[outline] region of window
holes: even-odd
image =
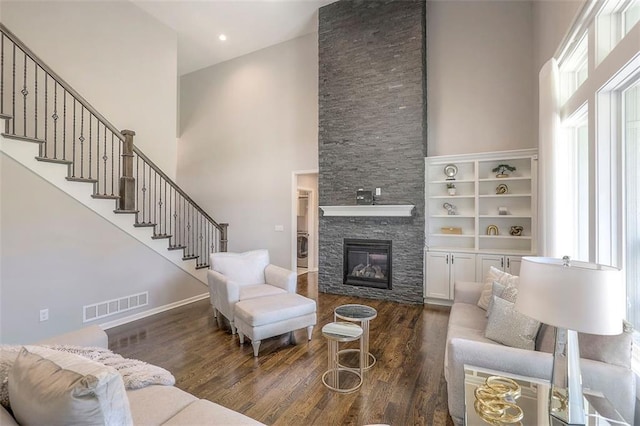
[[[558,199],[557,211],[558,223],[558,251],[563,255],[569,255],[571,258],[589,262],[589,147],[587,110],[586,105],[581,108],[568,119],[563,122],[563,138],[558,147],[557,169],[558,188],[562,195]]]
[[[623,92],[622,100],[623,110],[623,143],[625,202],[625,248],[624,252],[625,258],[625,271],[627,287],[627,304],[628,308],[627,317],[636,330],[640,330],[640,81],[636,81],[634,85]]]
[[[633,27],[640,19],[640,0],[608,0],[604,5],[597,17],[596,21],[597,52],[596,58],[599,63],[607,56],[626,34],[628,34]]]
[[[560,73],[561,95],[561,101],[564,102],[570,98],[588,77],[588,50],[587,35],[585,34],[573,50],[561,64],[559,68]]]

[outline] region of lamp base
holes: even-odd
[[[580,368],[580,357],[577,331],[557,327],[556,334],[553,368],[549,403],[550,423],[554,425],[586,425],[586,420]]]

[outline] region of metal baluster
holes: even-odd
[[[23,74],[23,88],[21,92],[23,96],[23,136],[27,137],[27,115],[26,110],[27,98],[28,92],[26,84],[27,70],[27,58],[26,53],[24,53]]]
[[[149,200],[148,208],[149,218],[149,223],[153,223],[152,220],[152,210],[151,206],[152,200],[152,189],[151,191],[152,185],[151,172],[151,168],[148,164],[149,169],[148,182]],[[154,228],[154,232],[155,234],[155,230]]]
[[[38,138],[38,75],[37,71],[38,67],[34,61],[34,98],[35,96],[34,105],[34,138]],[[42,156],[42,148],[47,148],[41,146],[41,151],[40,155]],[[26,55],[25,57],[25,63],[26,61]],[[26,69],[26,63],[25,66]]]
[[[16,82],[16,46],[14,43],[12,46],[13,53],[12,72],[12,121],[12,134],[15,135],[15,125],[16,119],[15,108],[16,86],[15,88]]]
[[[88,162],[89,174],[88,178],[91,179],[92,177],[92,119],[93,115],[89,112],[89,145]]]
[[[153,186],[154,186],[153,193],[154,197],[153,200],[153,205],[154,223],[158,226],[157,215],[157,171],[156,173],[154,169],[154,173]],[[158,228],[156,225],[156,231]],[[153,233],[157,234],[157,231]]]
[[[160,235],[163,235],[163,229],[162,208],[163,204],[162,191],[162,178],[158,176],[158,181],[160,185],[158,196],[159,196],[159,201],[157,205],[159,221],[158,224],[158,230]]]
[[[169,240],[169,245],[170,247],[174,245],[175,239],[174,231],[172,228],[172,215],[173,217],[172,210],[172,192],[173,188],[171,187],[170,186],[169,193],[169,232],[171,236]]]
[[[52,116],[52,117],[54,121],[54,159],[57,159],[57,132],[58,126],[57,128],[58,123],[57,121],[59,117],[58,118],[57,111],[57,89],[58,85],[57,81],[54,80],[54,112]]]
[[[81,114],[81,125],[79,141],[80,141],[80,155],[81,153],[80,162],[80,177],[84,179],[84,140],[85,142],[84,133],[84,105],[82,105]]]
[[[114,173],[114,156],[115,158],[114,151],[114,134],[112,131],[111,136],[111,186],[111,194],[113,197],[114,193],[114,185],[115,187],[114,178],[115,180]]]
[[[76,163],[76,100],[77,99],[73,98],[73,125],[72,130],[73,128],[72,137],[73,137],[72,141],[72,177],[75,177]]]
[[[0,77],[1,75],[0,82],[0,114],[4,114],[4,33],[0,33]]]
[[[96,136],[96,179],[98,180],[96,189],[96,193],[100,195],[100,189],[99,191],[100,183],[100,166],[99,168],[100,162],[100,137],[99,135],[100,123],[99,120],[97,123]],[[106,125],[105,127],[105,135],[106,133]]]
[[[44,95],[45,99],[44,106],[44,138],[47,142],[47,147],[50,146],[48,138],[48,82],[48,75],[45,71],[44,76],[45,80],[44,81],[44,90],[45,94]],[[47,150],[45,150],[45,157],[48,157]]]
[[[167,182],[168,181],[164,180],[164,197],[165,201],[164,210],[164,219],[165,217],[164,226],[165,224],[164,230],[164,234],[167,235]]]
[[[66,90],[64,90],[63,95],[63,158],[65,161],[67,157],[66,150],[66,129],[67,125],[66,114],[67,107],[66,98]]]
[[[107,195],[107,162],[108,158],[107,153],[107,129],[105,125],[104,140],[103,151],[104,153],[102,159],[103,159],[104,173],[103,195]]]
[[[136,210],[141,211],[139,201],[139,169],[140,157],[136,155],[136,203],[135,201]],[[138,215],[136,215],[136,224],[139,223],[138,219]],[[143,214],[142,218],[142,222],[144,222],[144,213],[141,214]]]
[[[114,181],[119,184],[119,179],[122,175],[121,167],[122,163],[122,149],[123,143],[118,137],[117,141],[118,147],[118,157],[117,166],[118,168],[117,179]],[[119,190],[115,192],[119,193]]]

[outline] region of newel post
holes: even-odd
[[[220,242],[219,246],[220,248],[220,252],[227,252],[228,232],[228,223],[220,223],[221,228],[220,237]]]
[[[133,138],[135,135],[135,131],[129,130],[124,130],[120,133],[126,138],[123,144],[122,161],[122,176],[120,177],[119,206],[119,210],[126,210],[131,211],[135,210],[135,179],[133,176]]]

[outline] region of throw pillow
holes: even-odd
[[[15,345],[2,345],[0,348],[0,405],[7,409],[10,409],[8,385],[8,380],[9,372],[17,356],[21,349],[21,346]]]
[[[493,296],[493,308],[488,320],[487,326],[485,332],[485,337],[507,346],[531,350],[535,349],[535,339],[541,323],[518,312],[514,307],[514,303]]]
[[[494,281],[492,287],[492,296],[495,296],[513,303],[517,300],[518,288],[514,286],[504,286],[498,282]],[[486,317],[489,316],[493,307],[493,297],[489,300],[489,304],[486,313]]]
[[[507,273],[491,266],[484,281],[484,286],[477,304],[481,309],[487,310],[492,296],[492,286],[494,281],[495,281],[506,286],[510,286],[517,287],[519,281],[519,277]]]
[[[128,400],[122,379],[119,373],[114,369],[76,355],[36,346],[25,346],[20,351],[9,373],[9,396],[12,410],[15,418],[21,424],[76,425],[99,424],[104,425],[133,425]]]

